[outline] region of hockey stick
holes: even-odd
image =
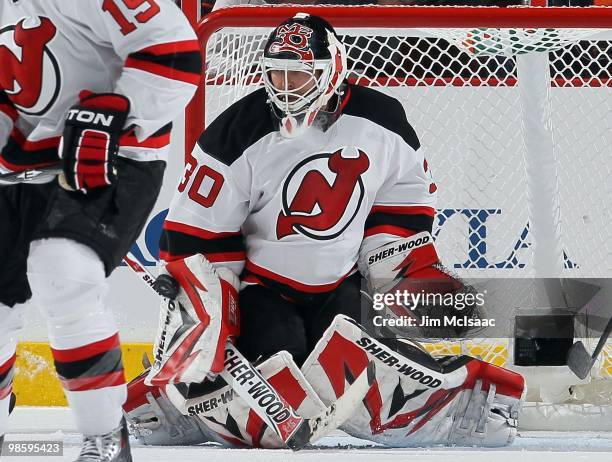
[[[352,415],[356,407],[365,397],[375,378],[375,367],[373,361],[369,362],[368,366],[356,379],[339,399],[326,408],[324,412],[312,418],[300,417],[280,394],[274,389],[254,366],[247,361],[231,342],[227,342],[225,353],[225,367],[220,374],[232,389],[236,391],[264,422],[293,450],[299,450],[309,443],[322,437],[339,426]],[[154,287],[155,278],[151,274],[131,252],[123,258],[127,265],[161,298],[163,303],[168,305],[170,310],[175,310],[174,299],[177,293],[176,283],[170,278],[163,280],[161,290]],[[157,363],[161,352],[155,352],[154,356]],[[237,377],[249,377],[238,381]],[[262,395],[261,389],[266,390]]]
[[[567,365],[574,374],[581,379],[585,379],[593,367],[607,340],[612,330],[612,318],[611,318],[605,328],[592,355],[589,354],[582,341],[575,342],[569,350],[567,357]]]
[[[22,183],[28,183],[36,180],[40,180],[46,177],[56,176],[62,172],[62,168],[56,163],[35,169],[26,170],[18,172],[11,172],[0,175],[0,186],[5,186]]]

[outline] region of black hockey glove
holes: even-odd
[[[119,139],[123,131],[128,115],[130,107],[129,100],[124,96],[112,93],[98,94],[83,91],[80,95],[80,104],[73,106],[68,111],[59,150],[63,164],[64,180],[69,188],[84,193],[95,188],[105,187],[113,183],[116,179],[115,163],[118,151]]]

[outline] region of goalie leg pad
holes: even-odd
[[[303,374],[326,405],[333,402],[366,366],[369,360],[374,360],[376,367],[376,379],[361,407],[341,428],[353,436],[397,447],[427,446],[431,445],[502,446],[510,444],[516,434],[517,420],[524,390],[524,380],[520,375],[467,356],[447,357],[437,360],[415,346],[400,342],[397,351],[371,337],[352,319],[338,315],[302,367]]]
[[[128,385],[128,398],[123,407],[125,416],[129,431],[140,443],[145,445],[178,446],[185,446],[199,444],[216,440],[207,428],[199,419],[182,415],[170,401],[162,388],[155,386],[149,387],[143,383],[148,370],[131,381]]]
[[[263,421],[220,377],[213,382],[207,381],[201,384],[193,384],[188,387],[183,384],[167,385],[166,390],[168,397],[181,413],[199,420],[208,427],[215,440],[231,447],[284,448],[286,444]],[[281,351],[256,367],[280,395],[303,417],[314,417],[326,408],[302,374],[289,353]],[[252,395],[261,401],[266,399],[266,389],[257,382],[252,387]],[[238,375],[235,380],[242,380]]]

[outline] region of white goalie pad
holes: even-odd
[[[166,393],[179,412],[191,418],[199,420],[201,424],[205,425],[216,441],[231,447],[286,448],[285,444],[263,421],[220,377],[219,378],[213,382],[207,381],[201,384],[193,384],[188,387],[182,384],[166,386]],[[323,411],[325,407],[299,369],[288,352],[281,351],[256,367],[275,390],[303,417],[307,418],[316,416]],[[261,388],[250,393],[264,404],[266,401],[266,388],[257,383],[252,386]],[[240,372],[236,372],[235,380],[241,380]]]
[[[155,385],[162,386],[168,383],[200,383],[207,377],[213,376],[222,370],[226,342],[239,334],[238,277],[230,270],[224,268],[216,269],[200,254],[168,263],[160,273],[170,275],[181,286],[177,298],[162,303],[158,331],[154,346],[154,363],[145,381],[147,385]]]
[[[516,435],[517,421],[524,391],[524,380],[520,375],[467,356],[447,357],[438,361],[419,348],[399,341],[400,348],[396,351],[368,335],[356,322],[346,316],[337,316],[302,367],[302,372],[324,403],[329,404],[342,394],[345,388],[366,366],[369,360],[375,360],[377,378],[359,409],[341,428],[353,436],[396,447],[447,445],[494,447],[510,444]]]
[[[182,415],[168,399],[162,388],[156,387],[149,387],[144,384],[145,372],[128,384],[128,398],[123,407],[126,420],[130,434],[136,438],[140,444],[162,446],[186,446],[217,441],[205,425],[198,419]]]

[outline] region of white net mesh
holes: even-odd
[[[430,161],[439,189],[439,208],[436,238],[443,262],[463,277],[524,277],[540,275],[536,263],[539,248],[540,267],[562,277],[612,277],[611,183],[612,107],[612,36],[608,30],[582,29],[485,29],[477,25],[470,29],[384,29],[338,28],[348,50],[351,81],[388,93],[401,101]],[[262,85],[259,64],[260,54],[271,27],[226,28],[214,33],[206,45],[205,120],[207,124],[232,103]],[[607,346],[588,383],[574,386],[571,401],[611,402],[612,389],[600,386],[612,377],[612,346]],[[431,347],[436,353],[465,352],[501,365],[509,365],[511,346],[508,340],[490,340],[438,344]]]

